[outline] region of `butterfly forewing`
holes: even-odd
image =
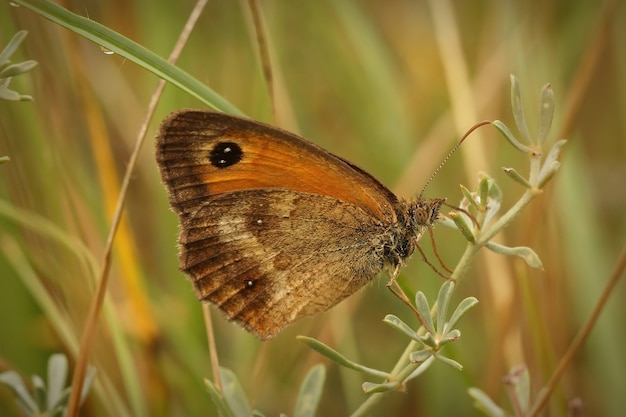
[[[393,211],[393,205],[397,200],[396,196],[370,175],[340,158],[329,153],[309,141],[290,133],[262,123],[214,112],[189,110],[175,112],[162,123],[157,140],[157,158],[164,181],[170,192],[170,201],[177,211],[189,211],[214,195],[246,189],[277,188],[331,196],[350,204],[358,206],[381,218]]]

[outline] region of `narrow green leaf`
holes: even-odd
[[[454,328],[461,317],[471,308],[479,302],[475,297],[467,297],[459,303],[455,310],[450,319],[446,324],[444,329],[444,333],[448,333],[450,329]]]
[[[71,390],[71,386],[65,388],[61,393],[60,397],[58,399],[57,403],[47,410],[48,414],[52,417],[62,417],[67,405],[69,398]],[[80,403],[82,404],[83,400],[81,397]]]
[[[304,336],[297,336],[296,338],[310,348],[316,351],[324,356],[341,365],[373,377],[386,379],[390,377],[390,374],[386,372],[374,369],[361,365],[350,360],[345,357],[338,352],[318,340]]]
[[[13,390],[17,396],[19,401],[22,403],[25,408],[33,413],[40,412],[34,399],[32,398],[25,385],[18,373],[14,371],[8,371],[0,374],[0,382],[3,383]]]
[[[478,210],[479,206],[471,191],[466,187],[462,185],[460,185],[461,191],[463,195],[467,201],[469,206],[473,207],[474,209]]]
[[[562,147],[568,142],[563,139],[556,142],[552,147],[547,155],[545,159],[538,175],[538,181],[537,188],[542,189],[558,170],[560,168],[560,164],[558,161]]]
[[[396,316],[391,314],[387,314],[383,320],[383,322],[390,325],[406,335],[413,340],[421,343],[421,340],[418,334],[409,326]]]
[[[542,262],[538,256],[531,248],[522,246],[516,247],[510,247],[498,244],[490,241],[485,245],[491,250],[497,253],[509,256],[517,256],[523,259],[527,264],[533,268],[538,269],[543,269]]]
[[[451,218],[445,215],[440,217],[438,220],[438,224],[442,225],[451,229],[458,230],[458,228]]]
[[[0,72],[0,78],[7,78],[14,77],[20,75],[29,71],[33,68],[38,65],[38,62],[33,60],[28,60],[15,64],[9,65],[4,68]]]
[[[561,165],[559,161],[553,161],[546,169],[545,165],[542,169],[542,174],[539,178],[537,186],[538,189],[543,189],[545,186],[559,170]]]
[[[540,121],[537,139],[537,144],[543,144],[547,138],[551,129],[555,106],[554,91],[549,83],[543,87],[541,94],[540,115]]]
[[[211,380],[205,379],[204,382],[207,390],[215,406],[216,410],[220,417],[234,417],[234,416],[226,402],[224,397],[221,391],[220,392]]]
[[[528,154],[532,151],[530,147],[521,143],[512,133],[505,124],[498,120],[495,120],[492,124],[503,136],[511,145],[520,151]]]
[[[449,218],[453,221],[457,228],[468,241],[475,244],[476,239],[473,233],[473,227],[466,219],[465,215],[462,213],[453,212],[449,214]]]
[[[500,189],[494,181],[490,189],[490,193],[493,197],[490,196],[488,203],[487,210],[484,217],[482,226],[483,230],[491,224],[492,220],[496,217],[500,210],[501,206],[501,196]]]
[[[8,156],[4,156],[0,157],[0,164],[2,164],[6,163],[10,161],[10,157]]]
[[[39,410],[48,411],[48,408],[46,402],[46,389],[45,384],[42,378],[35,374],[32,378],[33,388],[33,392],[32,396],[36,403]]]
[[[390,381],[392,382],[380,383],[363,382],[362,387],[363,392],[367,394],[378,393],[393,391],[397,390],[399,386],[399,381]]]
[[[236,375],[230,370],[226,368],[220,367],[220,376],[223,388],[223,395],[226,402],[234,417],[250,417],[252,413],[252,410],[245,395],[244,391]]]
[[[22,96],[18,93],[14,91],[3,85],[0,85],[0,99],[6,101],[20,101],[22,100]]]
[[[416,378],[425,372],[436,359],[431,353],[431,356],[423,362],[418,365],[410,374],[404,381],[405,384],[409,381],[415,378]]]
[[[435,329],[432,318],[430,314],[430,307],[428,301],[425,296],[421,291],[417,291],[415,298],[415,302],[417,310],[420,315],[424,325],[425,329],[428,333],[435,334]]]
[[[439,292],[437,302],[438,307],[437,314],[437,321],[436,326],[438,334],[443,334],[445,325],[448,308],[451,297],[453,291],[455,286],[454,281],[450,280],[446,280],[442,285]]]
[[[502,169],[507,176],[508,176],[515,181],[523,186],[528,189],[532,189],[533,187],[518,171],[513,168],[502,167]]]
[[[511,90],[512,110],[515,122],[520,133],[524,141],[528,143],[533,143],[531,136],[529,132],[524,113],[522,103],[520,87],[517,79],[512,73],[510,77],[511,81]]]
[[[452,359],[442,355],[438,353],[434,353],[435,358],[443,363],[444,363],[460,371],[462,371],[463,370],[463,366],[458,362]]]
[[[314,417],[321,397],[326,375],[325,366],[318,364],[310,369],[303,381],[301,386],[294,410],[294,417]]]
[[[410,353],[409,358],[412,363],[421,363],[425,362],[428,358],[432,357],[432,353],[433,351],[429,349],[424,349],[416,351]]]
[[[502,202],[503,194],[501,190],[496,181],[489,177],[488,202],[491,206],[493,202],[497,202],[499,204]]]
[[[478,186],[477,192],[480,206],[481,210],[485,210],[488,200],[489,189],[490,185],[490,178],[486,175],[483,174],[480,179]]]
[[[439,344],[442,347],[447,344],[458,340],[461,338],[461,333],[458,329],[454,329],[448,332],[440,339]]]
[[[437,351],[440,348],[439,341],[435,336],[433,333],[425,333],[420,339],[421,343],[432,349],[433,351]]]
[[[468,389],[468,395],[474,399],[474,406],[489,417],[506,417],[505,411],[498,406],[489,396],[479,389],[473,387]]]
[[[5,62],[9,62],[11,57],[19,47],[21,43],[27,35],[28,31],[22,30],[16,33],[9,42],[0,53],[0,64],[4,64]]]
[[[549,165],[554,161],[558,160],[562,148],[567,142],[567,140],[563,139],[561,139],[554,144],[546,156],[544,163],[544,167]]]
[[[48,410],[52,409],[58,404],[67,383],[68,363],[66,356],[63,354],[52,354],[48,361],[47,376],[47,393],[46,406]]]

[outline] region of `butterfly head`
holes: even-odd
[[[427,228],[433,227],[436,221],[438,220],[440,207],[445,203],[446,199],[444,198],[436,198],[432,199],[428,198],[419,197],[409,203],[408,212],[412,228],[419,237],[426,227]]]

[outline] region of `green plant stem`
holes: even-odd
[[[484,246],[498,233],[509,225],[513,220],[540,192],[538,189],[534,188],[525,192],[521,197],[510,209],[488,228],[482,231],[476,239],[476,243],[468,243],[464,252],[451,276],[454,279],[458,281],[464,274],[476,256],[479,250]],[[406,380],[418,367],[424,365],[410,363],[409,358],[409,354],[417,349],[419,345],[416,341],[411,341],[407,346],[390,373],[393,379],[403,384]],[[356,417],[365,416],[383,397],[384,393],[373,393],[352,413],[351,417]],[[541,166],[541,160],[539,156],[531,156],[529,180],[531,184],[537,181],[537,176]],[[436,301],[431,310],[431,314],[435,314],[438,307]],[[422,333],[424,328],[420,328],[417,333]]]
[[[502,230],[507,227],[520,212],[540,193],[537,191],[527,190],[522,196],[506,213],[499,217],[497,221],[477,236],[475,245],[474,246],[479,249],[483,246]]]
[[[407,346],[390,373],[392,379],[404,384],[409,376],[420,366],[424,366],[426,362],[419,364],[414,364],[409,361],[409,357],[410,353],[418,349],[420,345],[415,341],[411,341]],[[468,244],[460,260],[452,274],[452,278],[458,281],[464,272],[469,266],[471,262],[480,248],[476,245],[472,244]],[[373,393],[351,414],[351,417],[360,417],[365,416],[371,411],[373,407],[381,401],[385,393]],[[431,315],[436,313],[438,306],[436,301],[431,309]],[[417,333],[421,333],[424,331],[421,327]],[[428,362],[427,367],[433,362]]]
[[[374,406],[380,402],[384,396],[384,393],[373,393],[360,405],[358,409],[353,412],[349,417],[362,417],[367,416]]]
[[[419,345],[416,341],[412,341],[406,346],[405,350],[392,370],[391,375],[395,376],[399,375],[401,371],[406,365],[409,361],[409,357],[410,353],[417,349]]]

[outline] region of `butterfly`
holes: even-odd
[[[156,143],[156,158],[163,182],[168,191],[170,204],[180,219],[179,246],[180,267],[190,278],[198,298],[213,304],[228,318],[264,340],[274,337],[286,326],[302,317],[326,311],[386,271],[394,281],[400,269],[415,250],[422,235],[437,221],[444,198],[428,199],[420,196],[407,200],[398,197],[367,172],[297,135],[257,121],[217,112],[198,110],[180,110],[172,113],[160,125]]]

